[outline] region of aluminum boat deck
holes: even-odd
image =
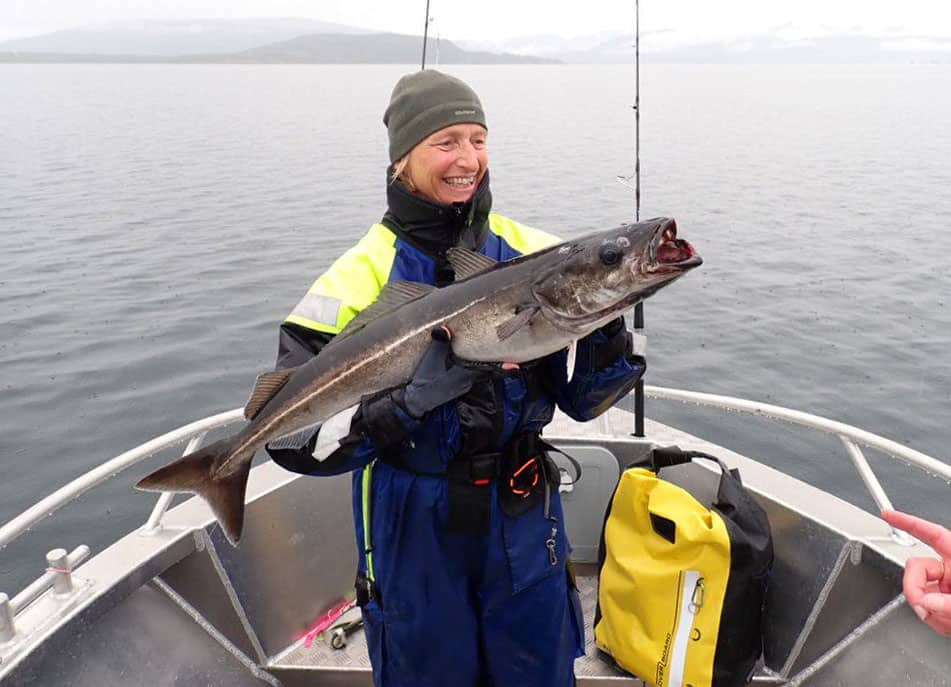
[[[610,679],[611,684],[643,686],[643,682],[618,669],[599,655],[593,636],[593,625],[597,594],[597,580],[592,566],[586,566],[584,572],[593,573],[578,576],[577,581],[584,614],[586,647],[586,655],[575,662],[575,673],[581,684],[595,680],[599,684],[606,678]],[[316,640],[309,647],[302,641],[281,657],[281,664],[301,669],[312,669],[316,671],[349,669],[369,671],[370,666],[365,637],[362,631],[357,631],[342,649],[333,649],[325,639]],[[312,684],[321,684],[317,680]],[[428,638],[420,638],[425,642]]]

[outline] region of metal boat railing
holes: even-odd
[[[844,423],[819,416],[779,406],[734,397],[662,387],[646,387],[647,396],[657,399],[686,402],[708,407],[737,411],[778,420],[836,435],[843,444],[848,455],[871,496],[880,510],[893,509],[891,501],[872,469],[859,444],[878,450],[889,456],[951,482],[951,466],[928,455],[894,441]],[[912,545],[916,541],[902,531],[892,528],[891,533],[894,540],[903,545]]]
[[[859,444],[878,450],[894,458],[951,482],[951,465],[901,444],[853,426],[811,414],[774,405],[733,397],[661,387],[647,386],[644,390],[648,397],[696,404],[709,407],[738,411],[788,422],[838,436],[872,497],[881,509],[891,508],[891,502],[860,448]],[[91,489],[108,480],[127,468],[150,457],[159,451],[189,440],[183,455],[197,449],[209,431],[243,420],[243,409],[235,409],[199,420],[167,433],[126,452],[89,471],[40,501],[0,528],[0,550],[42,520]],[[172,499],[172,494],[162,494],[141,532],[147,534],[160,530],[162,518]],[[898,530],[893,530],[893,537],[901,543],[909,544],[913,541]]]
[[[243,409],[235,409],[196,421],[162,435],[123,453],[82,475],[35,504],[0,528],[0,550],[42,520],[91,489],[105,482],[127,468],[145,460],[160,451],[190,439],[189,447],[194,450],[208,432],[243,419]]]

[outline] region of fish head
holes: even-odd
[[[583,335],[613,319],[690,270],[702,264],[702,260],[688,241],[678,238],[676,222],[670,218],[656,218],[589,235],[563,244],[553,251],[563,259],[554,261],[533,283],[533,294],[544,316],[557,327],[574,334]]]

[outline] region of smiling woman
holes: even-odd
[[[487,131],[481,124],[460,124],[445,128],[431,135],[412,149],[409,154],[394,163],[392,178],[401,180],[412,192],[417,193],[437,203],[448,204],[457,202],[464,203],[469,201],[484,176],[488,166]]]
[[[579,421],[595,417],[625,395],[644,372],[644,359],[633,355],[624,322],[614,311],[579,334],[574,375],[568,379],[566,346],[575,336],[532,356],[527,345],[517,347],[519,365],[491,363],[473,366],[458,361],[466,356],[467,325],[500,316],[527,331],[533,310],[518,311],[519,299],[502,309],[490,307],[479,317],[453,319],[452,333],[427,325],[400,323],[420,336],[383,347],[374,339],[381,370],[397,370],[404,359],[412,362],[399,381],[376,386],[384,391],[359,395],[360,402],[323,423],[269,443],[271,458],[286,469],[316,476],[352,472],[358,559],[356,590],[363,617],[376,686],[435,684],[540,687],[568,687],[574,683],[573,662],[585,652],[579,599],[566,563],[570,551],[558,488],[558,471],[539,447],[540,430],[552,420],[555,405]],[[278,368],[325,364],[354,343],[352,321],[393,331],[380,317],[407,318],[408,311],[392,298],[400,292],[414,300],[451,292],[437,287],[465,288],[468,266],[492,265],[552,246],[558,239],[492,212],[485,117],[480,99],[465,82],[441,72],[426,69],[399,79],[384,117],[390,142],[385,214],[360,241],[321,275],[281,327]],[[492,348],[483,361],[506,360],[499,332],[492,326]],[[530,489],[514,489],[517,476],[532,474]],[[479,286],[474,302],[485,303],[486,286]],[[441,313],[431,300],[421,306]],[[506,346],[518,339],[513,327]]]

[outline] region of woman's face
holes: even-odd
[[[487,130],[478,124],[457,124],[437,131],[416,145],[409,154],[406,173],[415,192],[436,203],[445,204],[468,201],[474,193],[486,171],[488,163]]]

